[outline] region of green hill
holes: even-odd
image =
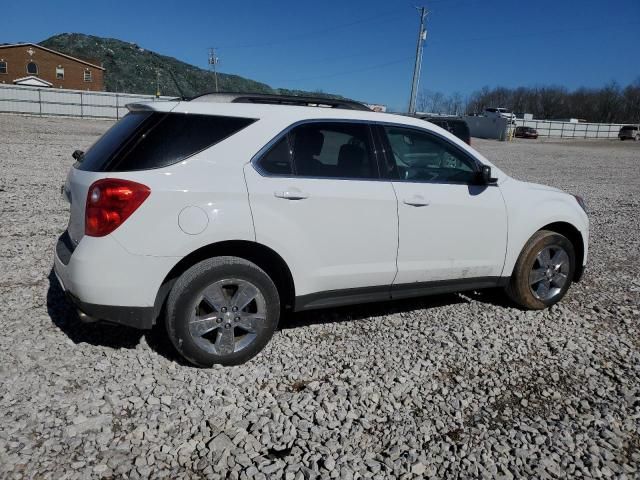
[[[159,79],[160,91],[162,95],[180,96],[176,82],[185,96],[193,96],[204,92],[216,90],[213,73],[170,57],[145,49],[136,44],[114,39],[76,33],[63,33],[41,41],[40,45],[66,54],[87,60],[101,63],[105,68],[105,87],[107,91],[148,94],[156,94],[157,72],[160,72]],[[296,90],[273,89],[269,85],[236,75],[218,73],[218,83],[220,91],[294,94],[301,95],[310,93]],[[344,98],[336,95],[316,93],[313,94],[334,98]]]

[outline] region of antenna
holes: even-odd
[[[177,81],[173,72],[169,67],[165,69],[169,72],[170,76],[180,95],[181,100],[186,100],[186,98],[184,94]]]
[[[214,74],[215,82],[215,88],[216,94],[219,90],[218,89],[218,80],[216,66],[219,62],[219,58],[216,54],[216,49],[212,46],[210,49],[209,47],[208,63]]]

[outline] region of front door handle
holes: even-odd
[[[301,200],[309,198],[309,196],[307,193],[303,192],[296,188],[291,188],[284,191],[278,191],[274,192],[275,197],[284,199],[293,200]]]
[[[429,205],[429,201],[425,199],[422,195],[415,195],[409,198],[404,198],[403,203],[407,205],[416,207],[427,206]]]

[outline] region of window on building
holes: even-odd
[[[36,63],[34,62],[29,62],[26,67],[27,74],[32,75],[38,75],[38,67]]]
[[[8,72],[7,66],[7,62],[3,60],[1,60],[0,63],[0,74],[7,74]]]
[[[64,79],[64,67],[63,67],[59,65],[59,66],[56,67],[56,79]]]
[[[87,82],[92,82],[92,72],[88,69],[84,71],[84,81]]]

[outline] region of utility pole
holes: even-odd
[[[215,48],[209,48],[209,52],[208,63],[214,74],[215,82],[215,88],[216,94],[219,90],[218,89],[218,80],[216,66],[219,62],[219,58],[216,54]]]
[[[158,69],[156,69],[156,98],[159,98],[160,96],[160,70]]]
[[[423,50],[423,46],[427,33],[425,26],[425,20],[428,13],[425,7],[417,7],[420,13],[420,27],[417,41],[416,52],[416,56],[413,75],[408,113],[413,116],[416,111],[416,100],[420,76]]]

